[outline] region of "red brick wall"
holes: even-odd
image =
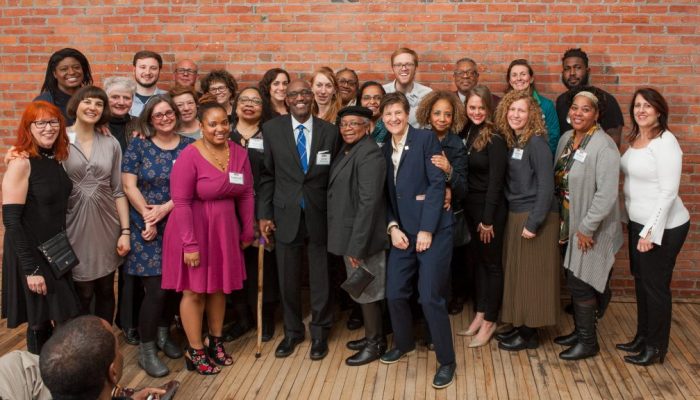
[[[145,48],[160,52],[165,59],[161,88],[171,84],[173,61],[189,56],[199,63],[201,72],[224,67],[245,85],[256,81],[267,68],[279,66],[301,76],[324,64],[336,69],[347,66],[358,70],[361,80],[390,80],[389,54],[401,45],[416,49],[421,57],[417,80],[436,88],[451,88],[452,62],[466,55],[480,62],[481,80],[499,95],[504,89],[505,68],[513,58],[528,58],[534,66],[539,91],[553,100],[564,88],[560,81],[560,57],[567,48],[581,46],[590,56],[593,82],[615,95],[625,110],[636,87],[649,84],[660,89],[671,105],[671,126],[685,153],[681,194],[695,221],[700,215],[700,123],[700,97],[698,81],[700,74],[700,8],[694,0],[665,1],[595,0],[580,2],[551,0],[499,1],[495,2],[450,0],[420,1],[340,1],[336,0],[284,1],[207,1],[205,6],[162,1],[104,0],[45,1],[0,0],[0,135],[3,154],[24,104],[38,94],[49,54],[65,46],[78,48],[89,57],[98,85],[104,77],[116,74],[130,75],[132,53]],[[695,224],[677,264],[673,284],[675,296],[700,298],[700,235]],[[633,293],[624,250],[616,263],[614,286],[627,294]]]

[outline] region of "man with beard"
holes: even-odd
[[[310,329],[312,340],[310,355],[311,360],[322,360],[328,353],[327,339],[332,323],[332,318],[329,301],[329,277],[327,251],[327,191],[330,168],[339,147],[339,133],[335,126],[311,115],[313,96],[309,82],[298,80],[288,84],[285,100],[291,114],[272,119],[263,125],[264,167],[261,174],[256,210],[261,234],[267,239],[274,233],[281,299],[283,308],[285,337],[276,349],[275,356],[279,358],[288,357],[304,339],[305,327],[302,321],[301,302],[301,280],[302,252],[305,245],[308,258],[311,318]]]
[[[469,91],[479,84],[479,73],[477,64],[472,58],[465,57],[458,60],[455,64],[455,69],[453,73],[454,83],[457,89],[456,93],[459,97],[460,101],[464,104],[466,101]],[[494,110],[501,98],[493,94],[492,95],[492,102]],[[466,125],[465,128],[469,128]]]
[[[129,113],[134,117],[138,117],[141,113],[145,105],[152,96],[167,93],[156,87],[159,77],[160,71],[162,67],[162,57],[157,53],[152,51],[144,50],[136,53],[133,58],[134,76],[137,86],[131,109]]]
[[[589,86],[590,71],[587,54],[579,48],[571,48],[565,52],[562,58],[563,69],[562,70],[562,81],[568,90],[556,99],[556,108],[559,121],[560,131],[562,135],[572,128],[567,119],[568,112],[575,94],[579,92],[583,88]],[[619,148],[620,145],[621,133],[624,123],[623,116],[619,105],[616,99],[610,94],[599,88],[594,88],[603,96],[599,96],[601,113],[599,121],[600,125],[615,142]]]
[[[418,106],[425,95],[433,90],[432,89],[415,81],[415,77],[418,65],[418,58],[417,54],[414,50],[407,48],[398,48],[391,56],[391,63],[395,78],[395,80],[383,85],[386,94],[397,92],[403,93],[409,101],[410,109],[408,123],[415,128],[420,128],[416,118],[416,111]]]

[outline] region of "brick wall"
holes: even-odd
[[[0,137],[4,154],[24,104],[38,94],[49,54],[65,46],[78,48],[89,57],[98,85],[106,75],[130,75],[132,53],[145,48],[160,52],[165,60],[161,87],[170,86],[174,61],[188,56],[198,62],[202,73],[214,68],[227,68],[245,85],[256,82],[266,69],[280,66],[301,77],[324,64],[336,69],[347,66],[358,70],[361,80],[390,80],[389,54],[401,45],[416,49],[421,57],[417,80],[436,88],[451,88],[452,62],[467,55],[480,63],[481,78],[495,93],[502,94],[506,67],[513,58],[527,58],[534,66],[537,85],[542,94],[553,99],[565,89],[560,81],[560,57],[567,48],[581,46],[590,56],[593,82],[615,95],[625,111],[635,88],[648,84],[660,89],[671,105],[671,126],[685,153],[681,194],[695,221],[700,215],[700,95],[698,81],[700,74],[700,7],[695,0],[666,1],[590,0],[585,2],[552,0],[498,1],[459,0],[385,1],[294,0],[290,1],[222,1],[183,2],[118,0],[0,0]],[[678,260],[672,286],[677,297],[700,298],[700,234],[694,223],[687,242]],[[614,287],[623,293],[633,294],[624,250],[616,263]]]

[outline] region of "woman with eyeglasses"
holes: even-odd
[[[213,70],[200,80],[200,84],[202,91],[206,94],[210,94],[215,96],[217,103],[223,106],[226,110],[231,125],[235,119],[235,111],[232,103],[237,93],[238,85],[236,79],[228,71],[221,69],[223,70]]]
[[[380,83],[373,81],[367,81],[361,85],[358,94],[358,103],[363,107],[370,109],[372,112],[372,116],[369,121],[370,125],[370,135],[381,147],[387,141],[390,136],[383,122],[379,108],[382,99],[386,93],[383,87]]]
[[[347,68],[343,68],[335,73],[336,79],[338,83],[340,99],[343,107],[356,105],[358,94],[359,82],[359,78],[357,74],[354,70]]]
[[[176,306],[172,293],[161,288],[162,268],[162,241],[167,218],[174,205],[170,195],[170,173],[181,151],[194,140],[177,134],[180,123],[180,112],[168,95],[155,95],[147,104],[139,119],[139,131],[145,138],[136,137],[130,143],[122,161],[122,184],[130,204],[130,228],[131,250],[125,262],[125,273],[138,277],[142,282],[145,292],[139,315],[139,332],[141,339],[138,364],[151,376],[160,377],[168,374],[170,369],[156,356],[159,348],[170,358],[182,358],[182,350],[169,339],[169,328]]]
[[[38,355],[52,332],[52,324],[59,324],[79,315],[80,303],[69,272],[60,278],[55,277],[50,266],[36,247],[64,230],[69,198],[73,184],[60,163],[67,159],[69,142],[61,112],[56,106],[44,101],[37,101],[29,104],[23,113],[14,144],[16,151],[26,153],[28,157],[17,157],[8,162],[2,181],[3,221],[5,231],[3,249],[2,288],[2,318],[7,318],[7,326],[13,329],[28,321],[26,338],[28,351]]]

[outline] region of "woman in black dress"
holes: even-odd
[[[12,329],[28,321],[27,347],[30,352],[39,354],[43,345],[50,336],[53,324],[58,324],[78,315],[80,310],[79,301],[69,272],[59,279],[55,278],[49,265],[36,247],[65,229],[68,199],[73,185],[60,163],[67,158],[69,141],[61,111],[49,102],[39,101],[30,104],[23,113],[14,146],[18,153],[27,153],[27,158],[19,157],[10,161],[2,181],[3,221],[5,227],[2,284],[2,318],[8,318],[7,326]]]

